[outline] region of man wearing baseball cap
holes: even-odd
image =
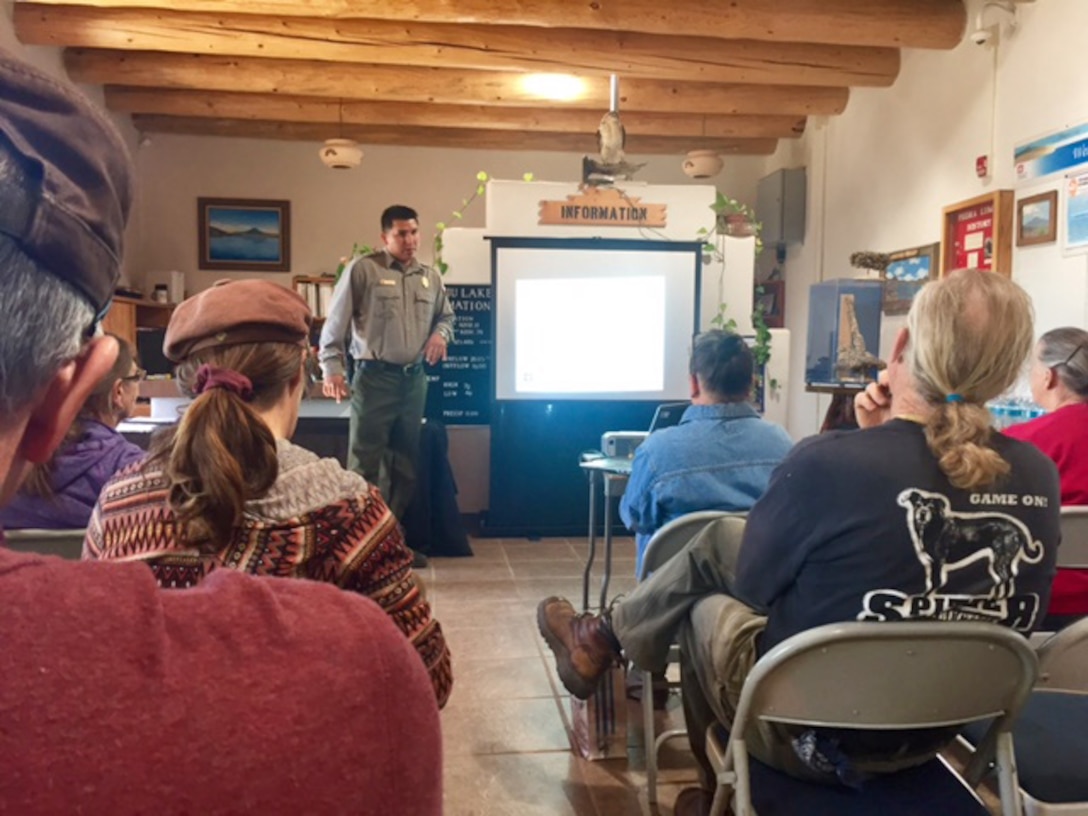
[[[260,579],[221,569],[193,590],[163,592],[143,564],[80,563],[0,550],[0,642],[5,664],[0,690],[0,813],[268,813],[272,812],[441,813],[439,716],[426,671],[403,635],[374,603],[324,583]],[[91,389],[110,368],[118,351],[114,339],[94,335],[120,271],[124,229],[132,199],[131,167],[123,142],[107,119],[72,88],[0,51],[0,503],[13,495],[30,464],[47,461]]]

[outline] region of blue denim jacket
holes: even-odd
[[[765,490],[772,472],[792,446],[792,441],[783,428],[762,419],[747,402],[692,406],[686,409],[679,425],[654,432],[636,450],[631,476],[620,504],[620,515],[628,527],[636,532],[637,556],[636,573],[640,568],[646,545],[654,532],[669,521],[687,513],[700,510],[746,512]]]

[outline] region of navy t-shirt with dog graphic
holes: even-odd
[[[829,622],[928,619],[996,622],[1029,634],[1043,618],[1047,607],[1059,540],[1060,491],[1056,466],[1033,446],[996,434],[992,443],[1011,467],[1009,474],[987,489],[964,490],[951,486],[927,446],[922,425],[898,418],[873,429],[823,434],[800,443],[775,471],[766,493],[750,511],[737,566],[735,596],[769,616],[758,648],[761,654],[792,635]]]

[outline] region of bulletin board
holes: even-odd
[[[1007,277],[1011,275],[1013,227],[1013,191],[1000,190],[945,207],[943,211],[941,258],[941,277],[954,270],[970,268],[997,272]]]

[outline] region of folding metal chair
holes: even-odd
[[[743,527],[745,515],[719,511],[696,511],[677,518],[658,529],[647,544],[638,578],[642,581],[678,553],[710,523],[726,516],[735,516]],[[669,740],[687,735],[686,729],[668,729],[655,738],[653,697],[652,692],[653,681],[651,672],[642,670],[642,707],[648,791],[648,801],[652,804],[657,802],[658,753],[661,747]],[[670,650],[669,663],[678,661],[678,647],[674,644]]]
[[[743,686],[731,732],[724,738],[716,725],[708,728],[707,751],[718,782],[711,816],[722,816],[731,797],[734,816],[753,816],[747,737],[755,729],[767,729],[772,723],[806,727],[889,731],[956,727],[974,722],[988,722],[963,778],[973,789],[995,761],[1004,816],[1022,816],[1011,728],[1035,681],[1038,660],[1024,637],[994,624],[941,622],[847,623],[825,625],[799,634],[777,645],[757,662]],[[815,800],[839,792],[832,786],[797,783],[797,813],[836,812],[803,801],[809,795]],[[860,797],[881,795],[880,775],[861,788]],[[951,805],[927,812],[956,813]],[[899,773],[883,775],[894,783]]]
[[[1057,567],[1067,569],[1088,569],[1088,506],[1062,506],[1061,511],[1060,527],[1061,531],[1061,543],[1058,549]],[[1037,631],[1032,635],[1031,644],[1038,646],[1054,633],[1047,631]]]
[[[1025,815],[1030,816],[1088,816],[1088,775],[1084,772],[1088,764],[1088,619],[1084,619],[1054,634],[1038,648],[1039,674],[1035,689],[1025,704],[1013,728],[1020,787]],[[967,741],[973,743],[978,739],[978,725],[966,730]]]

